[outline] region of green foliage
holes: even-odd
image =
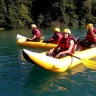
[[[96,0],[92,3],[92,12],[93,16],[96,16]]]
[[[2,2],[0,2],[2,5],[0,6],[1,8],[0,9],[4,11],[1,13],[0,12],[0,17],[2,17],[2,19],[0,23],[2,25],[6,27],[6,26],[8,27],[15,28],[19,28],[17,27],[22,28],[23,28],[27,26],[28,28],[28,24],[31,22],[32,22],[31,16],[29,12],[30,12],[30,8],[27,6],[30,6],[32,2],[30,1],[32,0],[22,0],[24,1],[20,0],[2,0]],[[3,23],[4,24],[1,23],[2,21]],[[5,3],[5,7],[4,5]]]
[[[4,2],[4,0],[0,0],[0,25],[3,25],[5,21],[5,19],[7,12],[6,6]]]
[[[18,26],[19,24],[18,28],[24,28],[24,22],[22,22],[19,18],[18,22]]]
[[[30,26],[31,23],[36,23],[38,26],[43,27],[49,26],[52,25],[56,26],[59,25],[61,26],[66,25],[74,26],[79,25],[83,25],[89,22],[91,22],[95,24],[96,20],[96,0],[0,0],[0,26],[6,27],[17,28],[22,28]]]
[[[23,21],[23,25],[27,26],[27,22],[32,22],[32,20],[29,16],[29,14],[28,7],[27,7],[23,4],[22,3],[20,7],[19,5],[19,9],[18,12],[19,18],[21,21],[22,23]],[[20,22],[19,24],[21,24]]]
[[[37,22],[38,26],[42,25],[44,21],[44,16],[41,14],[40,14],[37,19]]]

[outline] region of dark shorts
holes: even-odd
[[[45,55],[50,56],[54,57],[62,51],[58,50],[54,50],[52,54],[53,55],[47,54]],[[67,56],[67,54],[63,54],[58,57],[61,58]]]
[[[96,42],[92,42],[85,40],[83,40],[79,42],[79,46],[80,45],[83,47],[87,47],[88,48],[92,47],[96,47]]]
[[[31,40],[27,39],[26,41],[32,41],[39,42],[40,40],[40,38],[35,38],[37,39]]]

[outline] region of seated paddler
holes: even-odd
[[[28,38],[27,41],[34,41],[39,42],[40,41],[41,33],[40,31],[35,24],[33,24],[31,25],[32,33],[32,38]]]
[[[87,33],[85,38],[79,42],[77,49],[78,50],[80,50],[81,47],[83,51],[84,49],[89,48],[96,47],[96,27],[95,29],[92,23],[88,23],[90,24],[87,24],[86,29],[87,27]]]
[[[60,41],[60,42],[57,47],[50,49],[46,54],[46,55],[51,56],[55,58],[61,58],[70,54],[70,55],[74,53],[77,45],[76,39],[71,35],[71,31],[68,29],[64,29],[62,33],[62,37]]]
[[[60,32],[60,28],[54,28],[54,33],[52,37],[47,39],[48,40],[44,40],[43,42],[48,43],[59,44],[62,37],[62,34]]]

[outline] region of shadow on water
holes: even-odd
[[[71,76],[77,74],[75,73],[83,72],[85,70],[85,66],[82,64],[80,64],[72,68],[67,71],[60,73],[56,73],[48,71],[44,69],[42,69],[35,65],[34,66],[29,74],[29,78],[27,80],[23,85],[24,88],[30,88],[33,92],[37,94],[37,93],[40,94],[44,93],[45,92],[52,92],[54,87],[57,88],[53,90],[56,91],[61,91],[59,90],[64,91],[68,90],[66,89],[68,88],[60,85],[62,84],[57,84],[61,82],[59,81],[68,81],[68,76]],[[74,82],[70,80],[69,82]]]

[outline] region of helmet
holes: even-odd
[[[36,28],[36,25],[34,24],[31,25],[32,28]]]
[[[55,28],[54,31],[59,32],[60,32],[60,29],[59,28]]]
[[[89,29],[89,28],[94,26],[92,25],[94,24],[91,23],[87,24],[86,28]]]
[[[63,33],[67,33],[71,34],[71,31],[68,29],[64,29]]]

